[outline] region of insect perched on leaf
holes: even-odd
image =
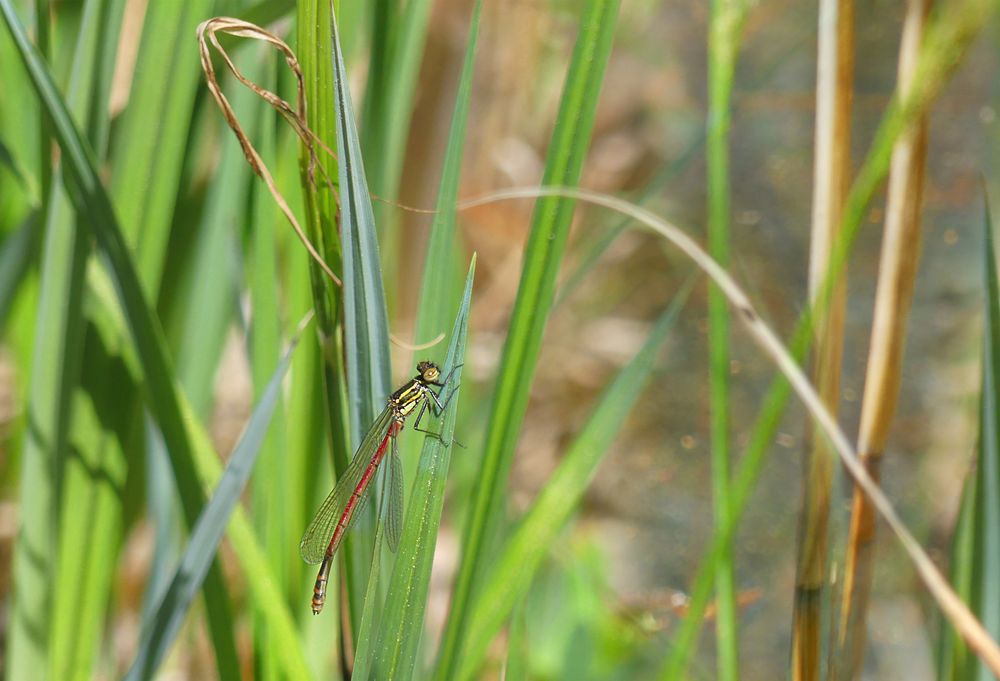
[[[300,553],[304,561],[310,564],[321,563],[315,583],[312,604],[312,612],[317,615],[323,608],[332,560],[343,538],[367,500],[376,472],[389,452],[389,461],[387,486],[388,494],[385,529],[388,546],[394,553],[397,549],[402,528],[403,494],[402,468],[398,453],[397,437],[402,430],[407,417],[419,408],[413,429],[439,437],[437,433],[419,428],[420,422],[428,407],[437,414],[443,412],[451,396],[441,403],[441,395],[451,375],[442,382],[440,368],[434,362],[422,361],[417,364],[417,375],[389,396],[386,406],[372,424],[348,467],[316,513],[300,541]]]

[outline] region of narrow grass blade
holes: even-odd
[[[601,462],[639,395],[654,366],[656,355],[674,324],[691,288],[691,280],[661,317],[637,354],[606,389],[581,431],[525,516],[505,545],[477,594],[468,627],[463,633],[465,641],[457,679],[471,679],[479,667],[490,643],[508,618],[514,606],[526,595],[540,564],[581,499]]]
[[[457,216],[455,208],[458,192],[474,70],[481,6],[481,1],[477,0],[470,20],[468,41],[458,87],[441,175],[434,217],[429,234],[417,307],[414,337],[418,342],[425,342],[445,333],[453,309],[459,303],[456,264],[460,259],[456,247]],[[404,443],[404,461],[416,461],[418,454],[416,442]],[[411,486],[415,473],[415,466],[405,467],[406,489]]]
[[[454,271],[455,255],[456,205],[461,171],[475,61],[476,48],[482,2],[476,0],[470,22],[469,36],[455,102],[439,187],[435,213],[429,236],[423,271],[414,338],[419,342],[436,337],[445,331],[448,317],[453,306],[455,275]]]
[[[708,77],[709,105],[707,120],[707,191],[708,245],[710,254],[723,267],[728,267],[730,219],[729,137],[733,80],[740,35],[747,8],[745,0],[716,0],[710,4]],[[729,399],[730,349],[728,303],[718,287],[708,282],[708,320],[711,470],[713,518],[716,524],[724,524],[731,514],[730,483],[730,436]],[[716,642],[717,676],[724,681],[735,681],[738,675],[738,646],[735,578],[731,547],[727,547],[716,559]]]
[[[144,297],[138,275],[122,236],[109,198],[92,161],[92,154],[74,125],[45,65],[28,39],[8,0],[0,0],[0,10],[19,49],[22,60],[52,125],[53,134],[63,151],[62,160],[65,173],[69,181],[70,195],[79,214],[85,215],[109,268],[142,364],[148,400],[166,439],[185,516],[189,523],[194,524],[202,503],[202,492],[194,469],[192,445],[188,439],[171,368],[160,327]],[[218,666],[223,675],[238,667],[223,580],[217,566],[213,566],[206,579],[206,597],[210,629],[216,649]]]
[[[249,337],[249,351],[255,398],[260,399],[267,386],[268,374],[281,353],[281,320],[275,225],[281,224],[279,212],[271,196],[260,183],[256,183],[251,198],[252,233],[248,267],[252,308]],[[296,497],[288,487],[289,473],[286,458],[286,414],[280,398],[268,433],[262,445],[252,487],[254,521],[280,589],[291,601],[294,596],[288,577],[292,564],[299,561],[294,551],[288,551],[300,529],[289,509]],[[278,653],[280,643],[274,635],[267,615],[259,608],[254,608],[254,647],[258,681],[277,681],[282,678]],[[259,107],[255,122],[257,147],[266,158],[277,158],[275,116],[268,107]],[[254,50],[254,58],[263,62],[254,81],[271,90],[276,90],[275,56],[265,49]]]
[[[319,333],[306,335],[292,362],[289,372],[292,388],[287,395],[285,448],[282,453],[287,485],[284,490],[287,501],[285,520],[294,543],[308,523],[313,512],[331,486],[329,482],[330,458],[324,427],[328,414],[324,389],[323,359],[320,350]],[[290,134],[282,135],[279,129],[278,159],[282,159],[275,175],[279,183],[284,179],[289,187],[290,206],[301,205],[301,190],[294,196],[298,182],[298,166],[295,155],[299,140]],[[288,319],[299,319],[315,308],[309,277],[289,277],[284,292],[282,309]],[[304,575],[311,570],[293,550],[288,566],[289,586],[294,602],[303,604],[302,613],[312,615],[306,607],[312,587],[311,579],[307,585]],[[311,260],[304,248],[286,247],[295,236],[279,230],[275,233],[280,251],[286,252],[281,267],[290,272],[307,272]],[[262,236],[254,236],[260,248],[274,249],[273,244],[265,246]],[[264,219],[264,208],[258,215],[258,230]],[[256,261],[261,254],[254,255],[254,271],[258,268]],[[319,324],[318,313],[315,324]]]
[[[432,3],[427,0],[412,0],[405,3],[377,1],[372,22],[372,64],[369,74],[364,106],[364,147],[369,158],[373,192],[392,199],[396,195],[413,108],[413,101],[426,40],[428,22]]]
[[[146,296],[153,301],[158,295],[174,209],[177,198],[195,96],[200,80],[198,49],[178,49],[179,45],[191,44],[197,24],[211,15],[215,0],[191,0],[187,2],[154,2],[148,4],[128,105],[119,122],[112,162],[114,170],[111,188],[115,206],[126,241],[133,249],[135,262]]]
[[[408,138],[411,127],[414,103],[432,4],[429,0],[383,0],[374,4],[370,45],[370,66],[365,94],[362,131],[371,189],[378,196],[392,200],[398,198],[400,180],[404,165]],[[397,300],[398,273],[404,240],[403,231],[397,228],[400,222],[400,213],[381,203],[375,206],[390,306]]]
[[[965,488],[955,545],[952,569],[953,580],[971,609],[995,639],[1000,640],[1000,294],[993,227],[988,204],[984,219],[984,327],[979,434],[976,462]],[[985,663],[970,652],[965,644],[945,622],[941,638],[948,641],[947,653],[939,663],[939,678],[958,681],[985,681],[993,677]]]
[[[333,291],[317,265],[310,261],[308,267],[318,333],[323,393],[319,395],[319,402],[326,410],[311,422],[326,430],[334,473],[347,469],[353,452],[346,382],[342,290]],[[299,55],[306,87],[309,126],[328,149],[336,149],[338,142],[338,123],[334,109],[332,13],[337,3],[326,0],[299,0],[296,21]],[[332,269],[343,277],[342,246],[339,236],[339,210],[337,197],[322,185],[317,188],[310,171],[312,159],[300,144],[299,173],[307,220],[307,233]],[[340,550],[345,568],[343,578],[346,588],[333,590],[330,595],[338,597],[346,591],[352,634],[363,608],[363,591],[369,569],[371,535],[356,531],[346,539]],[[302,499],[309,507],[298,509],[304,514],[298,529],[302,531],[316,504],[329,489],[329,484],[317,492],[315,470],[324,470],[321,452],[306,452],[309,456],[299,469],[299,479],[308,482],[311,495]],[[316,162],[339,190],[338,161],[322,153]],[[314,625],[308,628],[310,636],[326,636]],[[343,655],[347,646],[341,645],[336,648]],[[336,572],[331,579],[340,579]],[[330,603],[339,609],[341,604]]]
[[[957,592],[965,602],[972,604],[974,571],[977,567],[976,550],[978,544],[975,529],[977,475],[973,472],[964,482],[960,506],[951,546],[949,576]],[[937,681],[966,681],[975,677],[972,672],[975,665],[975,658],[958,633],[950,629],[941,617],[941,627],[937,645]]]
[[[388,325],[375,225],[361,151],[335,19],[331,16],[333,41],[334,107],[338,132],[337,140],[338,170],[341,204],[341,225],[343,252],[344,335],[352,444],[358,446],[368,425],[374,421],[391,389],[391,376],[388,346]]]
[[[440,425],[441,438],[426,437],[410,499],[399,554],[394,566],[375,653],[374,678],[407,680],[412,677],[423,628],[433,560],[443,507],[445,487],[453,443],[459,389],[467,339],[469,310],[476,261],[474,256],[468,272],[463,296],[454,325],[444,366],[444,374],[450,376],[446,399],[450,400]]]
[[[152,678],[161,661],[169,650],[193,600],[197,594],[213,560],[233,510],[238,502],[255,463],[278,401],[281,385],[296,343],[296,339],[279,363],[231,456],[216,490],[204,508],[195,525],[179,565],[167,590],[159,601],[150,627],[144,630],[136,657],[125,679],[129,681]]]
[[[440,651],[436,678],[440,681],[453,678],[475,584],[489,562],[484,549],[496,532],[504,512],[502,501],[515,446],[519,436],[543,333],[553,299],[556,279],[565,249],[572,217],[573,201],[541,200],[537,204],[527,245],[521,279],[495,390],[482,467],[474,497],[473,508],[463,534],[461,563],[453,593],[452,604]],[[589,0],[584,10],[580,29],[565,86],[543,178],[544,185],[574,185],[578,182],[591,135],[597,102],[616,26],[618,0]]]
[[[333,45],[333,101],[337,131],[338,179],[340,197],[343,270],[343,323],[344,357],[347,391],[347,414],[352,452],[356,450],[369,424],[373,423],[391,390],[391,374],[388,341],[388,322],[374,218],[335,17],[330,16]],[[359,577],[368,575],[372,544],[370,536],[356,530],[346,541],[352,620],[357,627],[362,612],[361,591]],[[371,518],[378,510],[370,503],[364,512]]]
[[[376,526],[372,552],[370,556],[370,566],[364,595],[364,606],[357,629],[354,657],[354,667],[351,675],[352,679],[368,679],[370,674],[377,623],[381,620],[385,603],[384,598],[380,598],[380,589],[382,585],[383,557],[388,552],[381,550],[386,524],[381,521],[383,508],[387,502],[387,484],[380,484],[379,504],[367,504],[376,507],[376,512],[380,520]],[[385,471],[380,474],[384,479]]]

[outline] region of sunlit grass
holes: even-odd
[[[595,395],[592,408],[566,428],[557,465],[534,480],[540,492],[528,505],[514,505],[509,476],[517,452],[534,453],[527,436],[553,312],[574,314],[573,295],[604,283],[599,261],[618,241],[589,235],[577,253],[572,198],[550,195],[535,204],[521,261],[503,264],[468,247],[484,234],[463,226],[463,163],[478,156],[476,89],[488,76],[477,70],[478,36],[496,15],[476,1],[445,22],[427,0],[339,8],[339,31],[333,31],[328,0],[263,1],[234,14],[264,21],[291,42],[302,73],[311,150],[263,100],[225,75],[220,81],[240,121],[323,261],[344,283],[339,288],[295,238],[206,91],[194,31],[215,10],[212,2],[149,3],[142,30],[125,18],[125,0],[96,0],[68,5],[0,0],[6,30],[0,35],[0,145],[0,305],[19,403],[7,473],[21,523],[14,547],[4,672],[9,679],[30,678],[43,669],[51,678],[148,677],[173,665],[199,678],[392,678],[569,678],[741,677],[742,645],[737,530],[785,410],[790,388],[780,379],[762,400],[748,439],[730,414],[730,333],[726,300],[711,296],[715,519],[700,572],[673,586],[689,593],[679,626],[611,594],[606,548],[572,527],[587,490],[641,397],[686,390],[660,369],[660,348],[673,333],[686,292],[648,300],[673,300],[609,378],[581,357],[566,384]],[[381,545],[377,503],[370,503],[339,554],[326,611],[318,618],[308,612],[313,575],[295,549],[311,514],[410,365],[390,367],[390,329],[399,337],[445,340],[415,355],[461,366],[462,396],[434,426],[458,447],[405,431],[407,513],[401,548],[395,555]],[[553,89],[537,163],[544,185],[586,185],[602,98],[617,92],[608,67],[634,27],[618,20],[652,10],[607,0],[555,7],[573,38],[549,70],[524,68],[519,82]],[[799,324],[790,345],[801,359],[886,175],[895,143],[937,101],[993,6],[968,0],[932,24],[921,54],[917,89],[890,104],[844,205],[843,224],[814,308]],[[729,121],[743,23],[758,6],[714,4],[705,134],[708,164],[707,207],[711,252],[728,266],[734,186]],[[960,592],[996,638],[996,493],[990,325],[986,336],[978,477],[969,483],[951,570]],[[414,129],[427,38],[462,40],[443,133]],[[442,171],[428,183],[436,200],[426,243],[404,230],[406,207],[393,203],[413,174],[406,155],[428,139],[441,145]],[[225,37],[223,44],[250,80],[296,104],[294,73],[276,51]],[[255,414],[231,456],[216,451],[220,385],[252,402]],[[477,304],[503,306],[500,288],[513,300],[496,363],[485,362],[476,324]],[[985,668],[945,626],[940,635],[940,678],[971,679]],[[108,111],[119,44],[139,50],[123,113]],[[698,638],[719,577],[715,660],[700,659]],[[143,554],[143,595],[126,591],[120,578],[133,553]],[[455,575],[442,586],[430,579],[441,546],[451,546]],[[635,194],[656,198],[684,169],[670,167]],[[996,316],[996,273],[988,250],[985,319]],[[290,359],[282,360],[302,318],[313,318]],[[233,355],[247,367],[248,383],[231,369]],[[409,285],[418,292],[415,315],[406,309]],[[118,626],[133,619],[122,646]],[[789,291],[800,310],[807,294]]]

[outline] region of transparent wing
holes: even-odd
[[[390,550],[395,553],[398,547],[402,529],[403,503],[403,474],[402,467],[398,452],[397,438],[393,438],[390,459],[388,469],[388,505],[385,523],[386,537]]]
[[[323,558],[342,514],[358,483],[385,437],[392,422],[392,411],[388,406],[374,422],[355,454],[349,466],[317,511],[300,541],[300,555],[305,562],[311,564],[319,563]],[[363,506],[371,486],[363,492],[359,507],[352,515],[351,522],[359,516],[358,510]]]

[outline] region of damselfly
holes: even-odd
[[[440,382],[440,369],[434,362],[423,361],[417,364],[417,375],[388,398],[386,406],[369,429],[348,467],[318,510],[300,542],[300,555],[309,564],[321,563],[315,583],[312,604],[312,612],[317,615],[323,608],[332,560],[345,534],[366,502],[373,479],[388,450],[390,454],[386,485],[388,496],[385,529],[388,546],[394,553],[398,545],[401,531],[403,506],[402,469],[398,454],[397,438],[408,416],[420,407],[413,425],[415,430],[438,436],[438,434],[419,428],[420,421],[429,405],[437,413],[442,413],[449,399],[441,403],[441,394],[449,379]],[[433,386],[442,389],[435,393]]]

